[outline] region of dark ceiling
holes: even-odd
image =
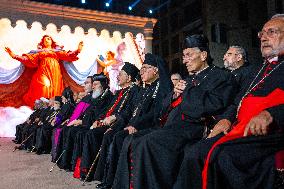
[[[81,8],[88,9],[103,11],[118,13],[135,15],[136,16],[151,17],[155,17],[155,11],[153,11],[153,14],[148,13],[150,9],[155,9],[159,4],[159,0],[140,0],[134,8],[130,11],[128,9],[129,5],[130,6],[137,1],[135,0],[112,0],[109,7],[105,7],[105,3],[111,0],[84,0],[86,1],[83,5],[82,0],[31,0],[33,1],[49,3],[54,4],[64,5],[73,7],[77,7]]]

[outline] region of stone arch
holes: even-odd
[[[6,25],[10,25],[11,26],[12,25],[12,21],[10,19],[6,18],[1,18],[0,21],[0,23],[2,23]]]
[[[35,29],[39,29],[43,30],[43,26],[41,22],[37,21],[35,21],[31,24],[30,28],[31,30]]]
[[[99,37],[110,38],[110,32],[106,29],[104,29],[100,31],[100,33]]]
[[[112,35],[114,39],[115,37],[118,38],[122,39],[122,35],[120,31],[114,31]]]
[[[83,28],[79,26],[77,26],[74,30],[74,34],[80,35],[81,36],[85,35],[85,33],[84,28]]]
[[[88,30],[88,34],[86,35],[91,36],[98,36],[98,33],[96,29],[94,28],[89,28]]]
[[[57,34],[57,26],[56,25],[52,23],[48,23],[45,28],[45,32],[48,33],[53,34]]]
[[[26,21],[22,20],[17,20],[16,23],[15,27],[25,27],[27,30],[28,23]]]

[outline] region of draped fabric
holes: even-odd
[[[24,65],[21,64],[21,65],[16,68],[12,69],[13,70],[8,70],[0,67],[0,83],[3,84],[9,84],[14,82],[15,81],[23,74],[24,70]]]
[[[70,86],[73,91],[83,91],[83,89],[80,85],[84,82],[88,75],[92,75],[97,72],[96,61],[90,67],[90,68],[83,72],[79,72],[72,62],[78,59],[76,51],[72,52],[68,52],[60,50],[52,51],[44,51],[32,51],[22,56],[18,56],[15,58],[22,63],[20,66],[11,70],[0,68],[0,107],[4,107],[9,106],[18,107],[22,105],[27,105],[32,107],[35,100],[41,97],[50,98],[54,96],[60,95],[64,87]]]
[[[245,128],[247,124],[250,120],[253,117],[257,115],[262,111],[268,108],[279,105],[280,104],[284,104],[284,91],[278,88],[265,97],[248,97],[244,98],[243,102],[238,115],[238,124],[226,135],[217,141],[211,148],[207,156],[204,168],[202,174],[202,188],[205,189],[207,188],[207,173],[211,156],[211,155],[216,147],[228,141],[234,140],[243,137],[243,135]]]
[[[37,70],[33,69],[25,69],[22,75],[21,75],[19,79],[18,79],[14,82],[10,84],[0,84],[0,106],[3,107],[9,106],[14,107],[20,107],[21,105],[25,105],[24,100],[23,102],[23,97],[27,92],[31,81],[31,77],[35,72]]]
[[[96,61],[85,71],[84,72],[80,72],[75,66],[75,65],[69,62],[65,62],[64,60],[64,66],[68,74],[76,83],[80,85],[83,84],[86,79],[87,76],[96,74],[97,73],[97,65],[98,65]]]

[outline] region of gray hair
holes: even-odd
[[[178,79],[182,79],[181,75],[178,73],[174,73],[170,76],[174,76],[174,75],[178,77]]]
[[[248,62],[248,58],[246,50],[242,47],[237,45],[232,45],[234,46],[230,46],[230,48],[234,48],[237,49],[237,53],[242,55],[243,60],[245,61],[243,62]]]
[[[284,19],[284,14],[276,14],[272,16],[271,19],[271,20],[274,19]]]

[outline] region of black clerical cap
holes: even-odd
[[[55,99],[54,100],[59,102],[62,103],[62,99],[61,96],[55,96]]]
[[[157,56],[154,55],[150,53],[146,53],[148,54],[145,54],[145,59],[143,63],[143,64],[147,64],[155,67],[158,67],[158,60]]]
[[[183,47],[184,49],[189,48],[193,48],[197,47],[198,48],[202,51],[207,51],[209,48],[209,42],[207,38],[208,37],[206,37],[202,35],[199,35],[195,34],[197,35],[192,35],[185,38],[184,44]]]
[[[160,57],[152,54],[151,53],[147,53],[145,56],[145,59],[143,64],[147,64],[158,68],[159,78],[160,85],[158,94],[159,93],[167,94],[171,91],[172,85],[172,84],[170,80],[170,76],[169,73],[168,68],[165,61]]]
[[[73,92],[69,86],[67,87],[63,90],[62,95],[63,96],[67,99],[71,96],[73,96]]]
[[[73,104],[74,101],[73,96],[73,92],[70,87],[69,85],[68,87],[67,87],[63,90],[62,95],[63,96],[67,99],[68,102],[72,102]]]
[[[121,70],[125,71],[127,74],[131,76],[131,81],[133,81],[134,83],[136,76],[137,78],[138,72],[139,74],[139,69],[134,65],[128,62],[125,62],[124,65]]]
[[[101,84],[104,90],[108,88],[109,80],[107,77],[108,76],[106,76],[102,73],[98,74],[95,74],[91,77],[93,77],[93,81],[100,81]]]

